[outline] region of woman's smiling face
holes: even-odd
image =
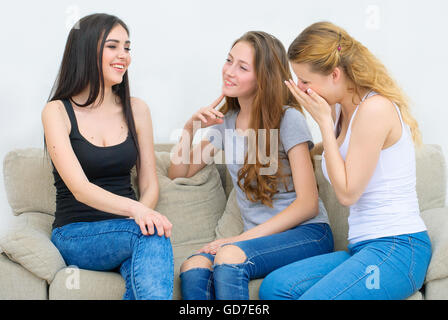
[[[112,86],[121,83],[123,79],[123,76],[127,70],[131,62],[130,49],[130,43],[128,34],[124,28],[119,24],[112,28],[106,39],[102,55],[102,64],[104,81],[106,86]]]
[[[248,42],[240,41],[235,44],[229,53],[222,70],[223,84],[222,90],[223,94],[229,97],[242,98],[246,98],[254,96],[257,86],[257,82],[254,61],[254,48]]]

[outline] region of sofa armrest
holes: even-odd
[[[0,238],[0,246],[9,259],[20,264],[26,269],[38,277],[45,280],[50,284],[58,271],[66,266],[62,257],[58,250],[50,240],[51,234],[51,227],[54,217],[46,214],[35,212],[30,212],[22,214],[16,218],[11,228],[4,236]]]
[[[447,278],[448,276],[448,207],[444,207],[442,208],[438,208],[426,210],[421,213],[421,215],[427,227],[432,246],[432,255],[430,264],[427,271],[425,283],[434,280]]]
[[[11,261],[8,257],[3,254],[0,254],[0,300],[44,300],[48,300],[48,284],[44,279],[38,278],[20,265]]]

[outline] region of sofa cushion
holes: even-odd
[[[0,246],[8,257],[12,260],[20,264],[26,269],[38,277],[45,280],[49,283],[52,281],[55,275],[61,268],[65,267],[65,263],[57,248],[53,244],[50,239],[51,235],[51,227],[54,217],[50,215],[33,212],[29,212],[23,214],[16,218],[12,227],[5,235],[0,238]]]
[[[28,271],[19,264],[12,262],[5,254],[0,254],[0,300],[44,300],[48,299],[48,286],[47,281],[37,277]]]
[[[49,300],[121,300],[125,292],[125,282],[119,272],[105,272],[80,269],[70,266],[71,267],[64,268],[57,273],[49,289]]]
[[[416,172],[417,176],[416,187],[419,201],[420,211],[424,211],[430,209],[444,207],[445,203],[447,184],[447,180],[446,165],[442,150],[439,145],[433,145],[427,144],[417,148],[416,149]]]
[[[230,192],[224,212],[219,220],[215,230],[216,234],[216,239],[218,239],[236,236],[241,234],[244,230],[243,222],[239,208],[236,198],[235,188],[230,191]]]
[[[335,193],[332,188],[331,184],[327,181],[322,172],[321,163],[322,156],[316,154],[313,158],[316,180],[318,186],[319,196],[323,203],[327,211],[328,216],[334,239],[334,249],[335,251],[347,249],[348,241],[348,222],[349,208],[341,205],[338,200]]]
[[[421,215],[427,227],[429,236],[431,240],[432,250],[432,255],[430,264],[427,271],[425,282],[428,282],[433,280],[447,278],[448,276],[448,207],[431,209],[422,212]]]
[[[216,168],[215,164],[208,165],[191,178],[177,178],[172,180],[167,177],[167,173],[170,162],[170,154],[166,152],[156,152],[157,172],[159,183],[159,199],[155,210],[166,216],[173,225],[171,240],[172,244],[191,244],[208,242],[215,239],[215,228],[226,206],[226,196],[222,185],[220,176]]]
[[[425,299],[430,300],[448,300],[448,278],[444,278],[444,279],[437,280],[433,280],[425,284]]]
[[[43,149],[39,148],[28,148],[26,149],[17,149],[10,152],[5,156],[3,164],[4,183],[8,201],[13,210],[13,214],[18,215],[24,212],[41,212],[53,215],[55,210],[56,189],[53,184],[54,180],[52,173],[52,166],[48,157],[44,155]]]

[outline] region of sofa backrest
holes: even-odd
[[[45,156],[42,149],[34,148],[12,150],[6,155],[3,165],[4,182],[8,201],[15,216],[25,212],[40,212],[53,215],[55,210],[55,190],[51,164]],[[433,208],[443,207],[445,203],[446,189],[446,165],[440,146],[434,145],[424,145],[416,151],[417,175],[417,191],[421,211]],[[314,156],[314,161],[316,178],[319,188],[319,194],[327,209],[335,238],[335,249],[346,248],[348,208],[344,207],[339,204],[330,184],[324,179],[321,168],[321,156]],[[216,164],[227,197],[233,187],[232,182],[224,164]],[[169,152],[173,144],[155,144],[156,151]]]
[[[56,191],[54,185],[54,180],[52,172],[52,166],[50,161],[48,155],[44,155],[43,149],[37,148],[14,149],[5,156],[3,163],[3,172],[5,188],[9,205],[11,206],[14,215],[19,215],[24,212],[40,212],[53,215],[55,210]],[[217,164],[216,167],[218,171],[227,197],[233,187],[230,177],[224,164]],[[155,152],[170,152],[173,144],[155,144]],[[135,169],[132,172],[132,180],[135,182]]]

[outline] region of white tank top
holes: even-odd
[[[351,244],[361,241],[383,237],[420,232],[426,230],[426,226],[421,218],[416,190],[416,174],[415,151],[411,133],[409,127],[403,122],[399,108],[395,104],[402,126],[402,134],[399,140],[393,145],[381,151],[376,168],[366,188],[356,203],[351,206],[348,220],[349,228],[348,240]],[[355,110],[350,121],[345,139],[339,150],[342,157],[345,161],[350,140],[352,123],[358,109],[359,104]],[[328,176],[324,152],[322,156],[322,168],[324,176],[331,183]],[[337,125],[341,112],[341,106],[337,104],[336,109],[335,134]],[[361,102],[367,98],[378,93],[370,92],[363,98]]]

